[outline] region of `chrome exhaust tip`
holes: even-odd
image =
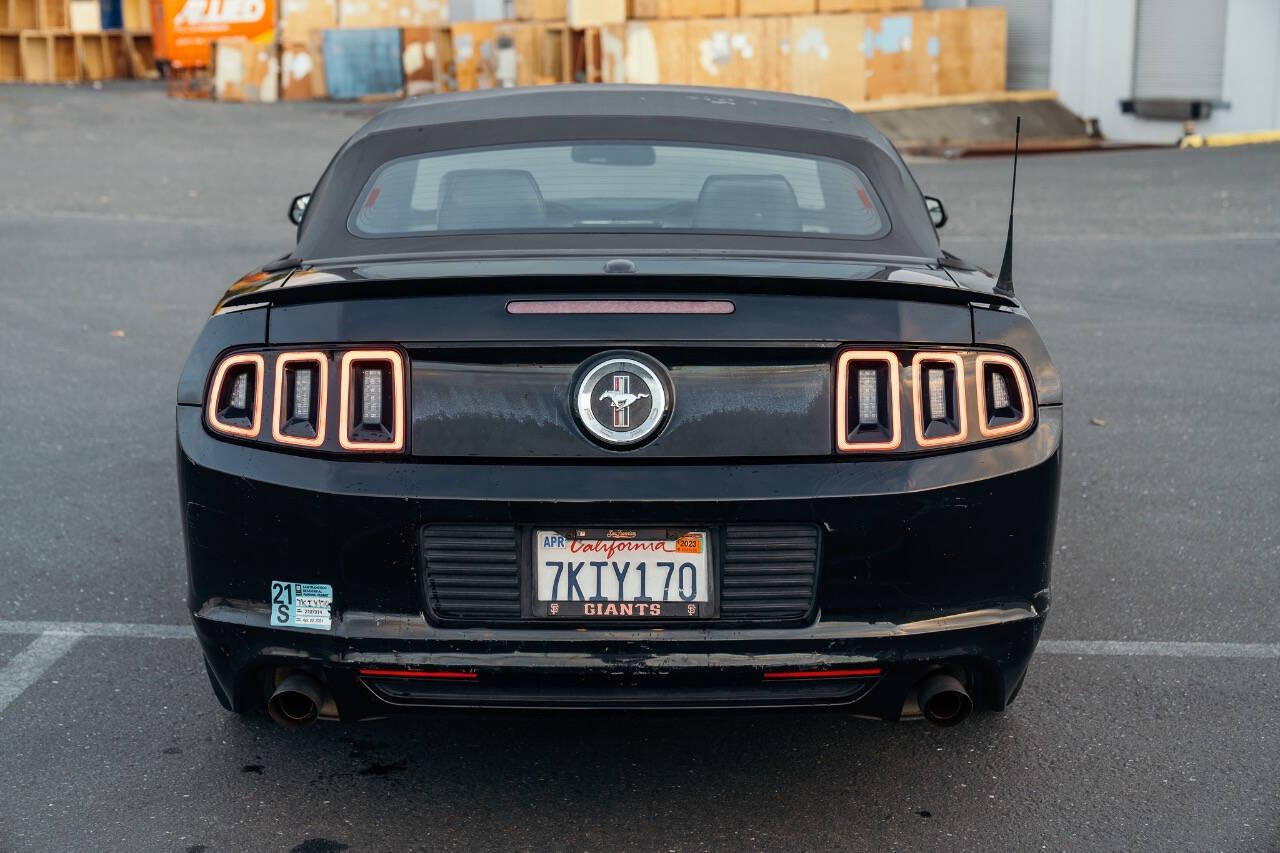
[[[267,706],[268,712],[272,719],[283,726],[290,727],[300,727],[310,724],[316,719],[327,700],[327,692],[323,684],[314,677],[305,673],[295,672],[282,680],[275,688],[268,699]]]
[[[972,710],[972,700],[965,687],[957,678],[944,672],[935,672],[925,677],[918,685],[918,702],[922,715],[933,724],[944,727],[957,725],[967,719]]]

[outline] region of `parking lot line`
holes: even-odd
[[[74,646],[83,635],[77,632],[47,631],[41,633],[32,643],[12,658],[0,671],[0,713],[19,696]]]

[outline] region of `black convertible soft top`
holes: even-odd
[[[506,89],[415,98],[385,109],[354,134],[337,153],[315,188],[291,262],[316,262],[439,254],[482,256],[496,251],[544,254],[696,254],[773,253],[780,257],[807,254],[890,256],[934,261],[941,252],[918,186],[890,142],[868,122],[834,101],[779,93],[700,87],[609,85],[597,84]],[[873,239],[811,234],[632,233],[575,231],[487,234],[426,234],[375,238],[358,236],[347,229],[348,213],[372,174],[389,160],[414,154],[482,146],[577,140],[646,140],[735,145],[819,155],[849,162],[865,172],[888,209],[889,231]]]

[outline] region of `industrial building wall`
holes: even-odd
[[[1050,84],[1065,105],[1083,117],[1097,118],[1106,137],[1124,141],[1174,142],[1183,134],[1181,121],[1144,118],[1122,112],[1120,103],[1140,94],[1173,98],[1182,87],[1187,98],[1213,95],[1205,90],[1220,87],[1220,103],[1209,118],[1195,122],[1200,133],[1239,132],[1280,128],[1280,3],[1275,0],[1188,0],[1136,0],[1060,0],[1053,4]],[[1197,22],[1194,27],[1182,25],[1193,17]],[[1181,42],[1171,54],[1168,50],[1173,41]],[[1211,67],[1221,61],[1220,75]]]

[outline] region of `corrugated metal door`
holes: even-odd
[[[1138,0],[1137,7],[1133,95],[1136,100],[1186,100],[1213,101],[1221,99],[1225,50],[1226,0]]]
[[[1020,89],[1049,89],[1050,75],[1051,29],[1053,0],[971,0],[969,5],[974,7],[1001,6],[1006,8],[1008,33],[1007,38],[1007,88],[1011,90]]]

